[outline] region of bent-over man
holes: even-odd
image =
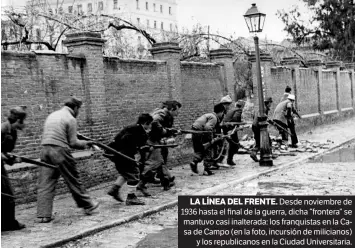
[[[137,163],[133,161],[140,148],[144,146],[149,138],[147,134],[150,130],[153,119],[151,115],[147,113],[139,115],[137,123],[126,127],[115,136],[114,142],[110,143],[110,147],[133,159],[129,160],[126,158],[121,156],[115,155],[113,160],[119,175],[114,185],[108,193],[110,195],[115,199],[122,202],[124,201],[120,194],[120,190],[127,181],[128,193],[126,201],[126,205],[144,205],[145,203],[137,198],[135,191],[140,180],[140,169]],[[137,189],[142,191],[143,195],[147,193],[145,187],[137,188]]]
[[[57,166],[57,169],[42,167],[39,168],[39,172],[37,196],[37,217],[40,223],[47,223],[53,220],[52,216],[53,202],[55,194],[55,187],[61,174],[68,187],[78,207],[84,209],[84,213],[90,215],[99,206],[98,202],[93,201],[84,188],[80,180],[79,174],[75,160],[70,152],[70,148],[77,149],[84,149],[93,143],[90,141],[77,140],[77,119],[82,101],[75,97],[72,97],[64,102],[64,107],[50,114],[45,121],[42,139],[41,161]]]

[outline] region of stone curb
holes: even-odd
[[[151,208],[143,212],[139,213],[123,218],[119,219],[98,227],[95,227],[85,230],[78,234],[71,237],[67,238],[45,245],[40,247],[46,248],[50,248],[59,246],[69,242],[89,236],[104,230],[112,228],[123,224],[129,222],[134,221],[164,210],[174,207],[178,204],[178,199],[170,202]],[[331,148],[327,150],[316,153],[303,158],[298,159],[289,163],[284,164],[275,166],[271,169],[248,176],[241,178],[216,186],[195,193],[192,195],[206,195],[210,194],[215,193],[226,188],[235,186],[236,185],[259,177],[287,167],[294,166],[308,160],[338,149],[338,148],[354,141],[355,137],[350,139]]]

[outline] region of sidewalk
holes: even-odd
[[[258,163],[253,162],[248,155],[236,155],[233,160],[238,164],[232,168],[222,168],[216,171],[215,176],[199,176],[192,174],[188,165],[184,165],[173,168],[171,172],[176,176],[176,186],[169,191],[163,191],[162,188],[152,185],[148,185],[148,189],[155,197],[143,198],[146,202],[146,206],[127,206],[114,200],[109,196],[106,193],[111,184],[101,185],[101,188],[90,191],[90,195],[96,198],[101,204],[98,212],[90,216],[85,216],[81,209],[77,208],[74,201],[70,195],[62,196],[57,197],[54,203],[54,210],[53,212],[55,219],[52,223],[44,224],[35,223],[36,219],[36,204],[18,206],[16,214],[18,220],[23,223],[28,227],[20,231],[10,232],[3,232],[1,236],[1,242],[2,246],[7,248],[14,247],[18,248],[23,247],[53,247],[62,243],[78,238],[130,221],[175,205],[177,204],[177,195],[218,193],[222,189],[256,177],[269,171],[296,164],[301,162],[320,153],[323,153],[329,150],[319,149],[318,153],[300,153],[296,156],[281,156],[274,161],[274,167],[260,167]],[[330,143],[330,149],[338,146],[350,140],[355,139],[354,118],[342,122],[318,127],[313,130],[298,136],[300,140],[325,143],[329,140],[335,143]],[[203,169],[201,165],[199,165],[200,175]]]

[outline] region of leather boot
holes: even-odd
[[[210,176],[214,174],[210,169],[211,168],[205,168],[203,174],[203,175]]]
[[[145,205],[145,202],[142,201],[138,199],[136,195],[133,193],[131,193],[127,195],[126,204],[127,205]]]
[[[192,162],[190,163],[190,167],[192,171],[192,172],[198,174],[197,163],[196,162]]]
[[[116,185],[114,185],[108,192],[107,194],[111,196],[116,200],[120,202],[124,202],[124,201],[120,194],[120,186]]]
[[[148,197],[152,195],[147,191],[147,187],[145,185],[146,183],[145,182],[141,180],[137,186],[137,188],[136,189],[140,191],[145,197]]]
[[[250,155],[250,156],[255,162],[259,162],[259,160],[256,155],[256,152],[254,151],[252,151]]]

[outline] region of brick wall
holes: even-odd
[[[213,104],[217,103],[222,95],[226,83],[223,63],[216,64],[212,63],[205,64],[197,63],[181,63],[175,49],[167,61],[160,59],[169,56],[170,50],[165,50],[164,46],[158,48],[159,56],[155,56],[155,60],[146,61],[121,59],[102,56],[101,47],[104,41],[96,35],[85,34],[81,37],[74,35],[67,43],[69,54],[61,54],[49,52],[31,52],[23,53],[2,51],[2,109],[1,114],[2,122],[6,120],[6,114],[9,109],[17,105],[28,105],[28,117],[26,121],[27,126],[25,130],[19,133],[19,139],[15,153],[35,159],[39,158],[41,136],[45,118],[52,112],[60,108],[64,99],[71,95],[75,95],[83,99],[83,103],[78,120],[79,131],[87,136],[101,140],[105,143],[109,142],[122,127],[135,122],[138,115],[143,112],[150,112],[154,109],[161,106],[161,102],[173,98],[180,100],[183,105],[179,116],[176,121],[176,126],[183,128],[189,128],[192,123],[200,114],[213,111]],[[78,166],[84,185],[90,187],[115,179],[117,174],[113,164],[97,152],[89,151],[73,151],[73,155],[77,158]],[[24,163],[6,167],[9,171],[9,176],[18,180],[13,180],[18,203],[34,201],[36,196],[37,167]],[[180,148],[170,150],[170,166],[188,162],[192,155],[191,142],[188,138]],[[57,195],[68,191],[66,185],[60,180],[57,189]],[[183,141],[183,135],[178,141]],[[160,54],[159,49],[165,52]]]
[[[233,99],[233,73],[230,66],[232,59],[229,51],[223,50],[214,52],[213,63],[180,62],[180,48],[174,43],[161,43],[152,47],[153,60],[128,60],[102,56],[102,46],[105,42],[98,34],[83,33],[71,35],[66,42],[70,54],[61,54],[49,52],[16,52],[2,51],[1,70],[2,81],[1,90],[2,103],[1,120],[5,121],[8,110],[17,105],[28,105],[27,129],[20,133],[17,147],[14,152],[35,159],[39,158],[40,144],[43,124],[48,114],[60,108],[64,99],[73,94],[83,99],[83,105],[78,119],[79,131],[90,137],[101,140],[105,143],[109,142],[122,127],[135,122],[139,113],[150,112],[155,108],[160,106],[162,101],[173,98],[181,101],[183,107],[176,121],[176,127],[189,128],[195,119],[206,112],[211,112],[215,104],[228,92]],[[302,115],[315,113],[322,115],[319,110],[337,110],[337,107],[347,108],[346,115],[353,114],[354,102],[354,73],[331,71],[318,73],[313,69],[302,69],[272,68],[271,59],[267,56],[260,56],[268,60],[262,62],[263,70],[263,80],[267,95],[273,97],[275,107],[283,93],[286,84],[292,86],[297,98],[297,104]],[[91,187],[116,178],[114,165],[97,152],[87,151],[72,151],[78,162],[78,167],[86,187]],[[35,201],[37,172],[36,167],[25,164],[17,164],[11,167],[6,167],[14,181],[17,202]],[[180,135],[179,141],[184,142],[182,146],[171,150],[170,166],[188,162],[191,157],[191,140]],[[307,119],[297,123],[298,127],[308,127],[317,122]],[[57,188],[58,193],[68,192],[65,185],[61,180]],[[254,76],[254,89],[257,89],[256,81]],[[319,105],[319,95],[323,99]],[[257,102],[257,94],[253,100]]]

